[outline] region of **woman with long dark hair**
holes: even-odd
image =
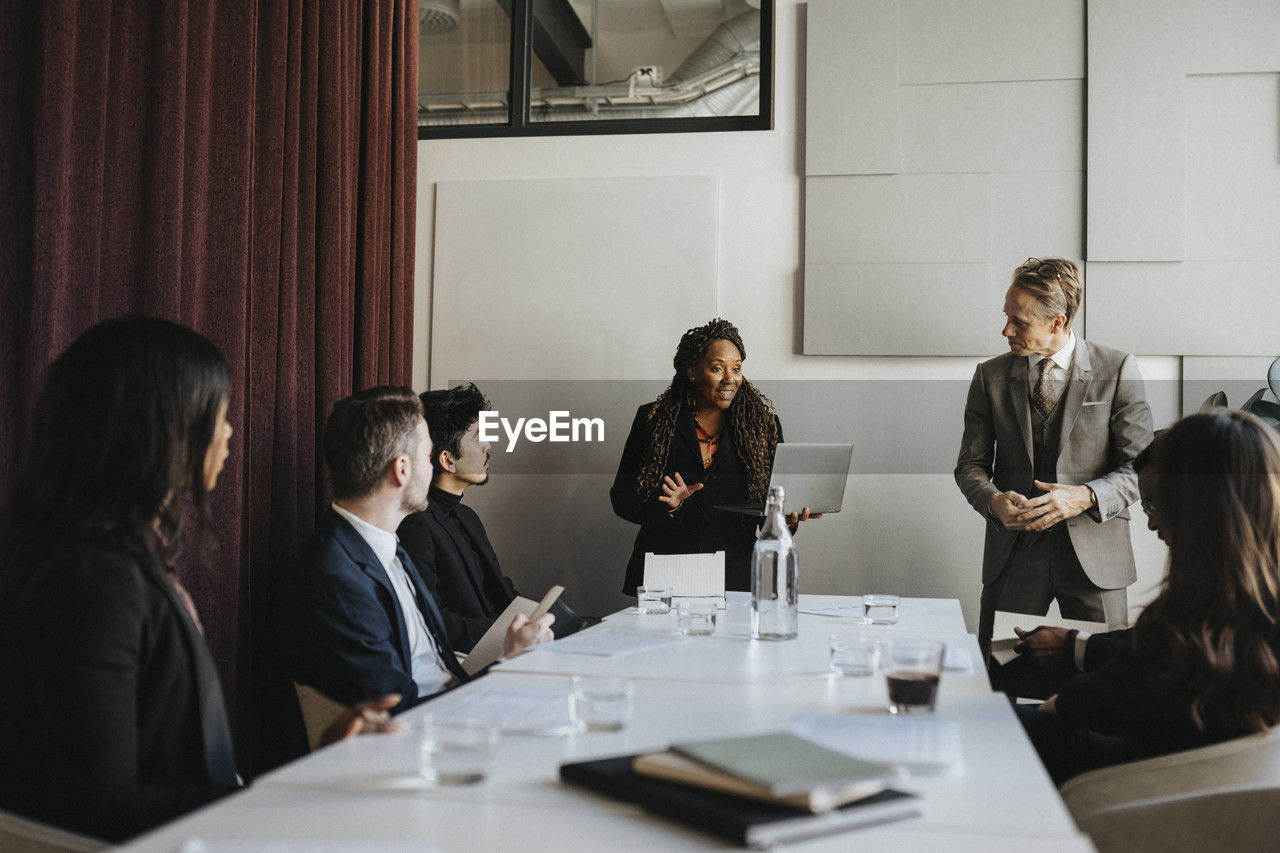
[[[208,498],[228,455],[231,430],[226,415],[231,384],[227,365],[218,350],[203,336],[168,321],[128,316],[98,324],[80,337],[50,366],[36,404],[25,448],[0,518],[0,808],[111,841],[127,838],[240,787],[222,694],[193,603],[172,571],[189,513],[200,521],[202,555],[208,559],[212,548]],[[372,708],[356,708],[341,720],[333,736],[386,725],[385,717]]]
[[[1021,714],[1051,775],[1059,782],[1094,767],[1186,749],[1266,729],[1280,722],[1280,440],[1263,421],[1242,412],[1217,409],[1183,419],[1157,441],[1152,462],[1155,487],[1150,510],[1158,513],[1161,537],[1170,544],[1169,572],[1157,597],[1142,613],[1131,630],[1129,647],[1099,670],[1073,678],[1037,712]]]
[[[699,553],[725,551],[726,589],[750,590],[749,569],[758,518],[714,507],[765,501],[776,445],[782,441],[782,429],[771,402],[742,375],[746,349],[737,327],[720,317],[684,332],[673,359],[674,375],[668,388],[654,401],[637,409],[610,494],[616,515],[640,526],[626,571],[623,592],[632,593],[643,581],[644,553]],[[807,510],[788,519],[793,525],[809,517]]]

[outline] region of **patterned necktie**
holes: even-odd
[[[1055,407],[1057,400],[1056,392],[1049,378],[1049,372],[1054,364],[1053,359],[1045,357],[1039,363],[1039,376],[1032,392],[1032,403],[1041,417],[1047,420]]]

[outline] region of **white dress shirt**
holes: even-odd
[[[418,686],[420,698],[440,692],[453,678],[440,656],[446,650],[438,650],[427,628],[411,582],[397,554],[398,539],[396,535],[373,525],[335,503],[331,507],[353,526],[370,547],[388,576],[407,624],[411,663],[411,676]]]
[[[1077,341],[1073,330],[1068,341],[1063,347],[1048,358],[1052,359],[1054,366],[1049,369],[1047,378],[1055,393],[1054,399],[1060,400],[1066,387],[1069,371]],[[1039,354],[1032,354],[1028,356],[1029,370],[1028,376],[1029,388],[1029,393],[1034,394],[1034,389],[1039,377],[1039,363],[1046,357]]]

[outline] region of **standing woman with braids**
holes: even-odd
[[[232,430],[226,416],[231,383],[228,367],[215,346],[199,334],[164,320],[127,316],[100,323],[82,335],[50,367],[37,400],[26,446],[0,515],[0,789],[0,808],[102,839],[118,842],[239,788],[222,692],[193,602],[173,572],[188,508],[200,521],[203,563],[212,551],[208,498],[227,459]],[[391,725],[378,709],[396,704],[396,696],[343,713],[327,734],[330,739]]]
[[[645,552],[668,554],[725,551],[726,590],[750,590],[750,563],[758,517],[715,509],[719,506],[764,501],[769,484],[774,451],[783,434],[771,402],[742,375],[742,363],[747,354],[738,328],[719,317],[682,335],[673,362],[675,372],[670,386],[653,402],[640,407],[636,413],[610,494],[614,512],[623,519],[640,525],[624,580],[623,591],[631,595],[643,581]],[[809,516],[807,509],[788,518],[793,528]]]
[[[1267,729],[1280,723],[1280,444],[1274,431],[1254,416],[1237,411],[1216,409],[1182,419],[1157,441],[1150,467],[1154,489],[1146,510],[1158,514],[1160,535],[1171,545],[1168,572],[1158,596],[1145,609],[1132,628],[1130,646],[1099,669],[1075,677],[1037,710],[1018,705],[1019,715],[1052,778],[1059,783],[1088,769],[1178,751]]]

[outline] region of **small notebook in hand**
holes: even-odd
[[[834,792],[861,783],[877,783],[885,787],[900,779],[900,771],[895,765],[859,759],[827,748],[794,734],[781,732],[759,735],[678,743],[671,745],[671,751],[755,785],[775,797],[806,795],[818,789]]]
[[[563,780],[593,792],[636,804],[651,812],[738,844],[764,849],[778,845],[918,816],[920,812],[914,795],[889,789],[823,814],[812,814],[792,808],[639,775],[633,769],[633,762],[638,756],[629,755],[561,765],[559,774]]]
[[[553,585],[540,603],[517,596],[494,622],[469,653],[462,661],[462,666],[468,675],[474,675],[493,663],[503,655],[506,631],[517,615],[522,614],[534,622],[547,612],[564,591],[564,586]]]

